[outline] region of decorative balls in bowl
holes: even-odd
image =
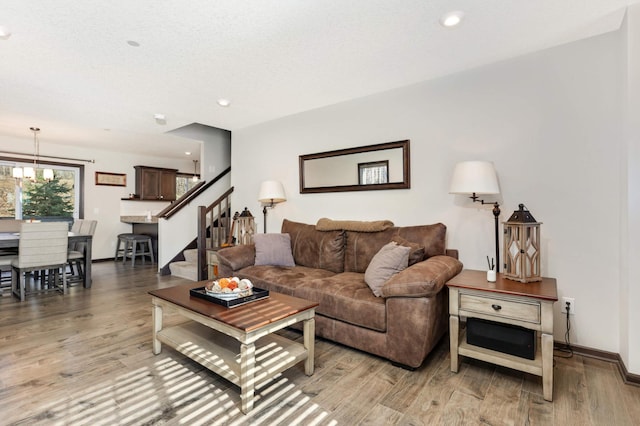
[[[228,278],[221,278],[214,281],[210,281],[205,284],[205,289],[206,293],[212,296],[228,300],[251,295],[253,286],[250,280],[246,279],[240,279],[237,277],[230,277]]]

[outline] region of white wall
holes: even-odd
[[[231,132],[227,130],[217,128],[197,123],[193,123],[174,130],[167,133],[187,138],[202,141],[200,157],[200,171],[201,178],[208,181],[214,178],[225,170],[230,165],[231,149]]]
[[[640,180],[640,5],[628,8],[626,22],[623,28],[626,38],[624,46],[627,54],[626,72],[626,91],[628,98],[626,115],[627,119],[626,150],[622,163],[625,194],[621,205],[622,229],[620,269],[622,273],[620,299],[619,298],[621,324],[620,339],[621,345],[620,354],[629,371],[640,373],[640,334],[636,328],[640,321],[640,286],[640,265],[638,261],[640,256]]]
[[[320,217],[369,220],[391,218],[398,226],[442,222],[448,226],[448,247],[458,249],[466,268],[485,269],[487,255],[494,254],[492,207],[472,203],[466,198],[447,194],[453,166],[461,160],[491,160],[496,164],[501,186],[502,222],[523,202],[542,224],[543,275],[557,277],[559,296],[575,297],[577,314],[572,318],[572,343],[613,352],[619,352],[620,234],[621,176],[619,172],[623,150],[623,67],[622,34],[615,32],[467,72],[234,131],[232,163],[232,185],[243,190],[234,192],[233,205],[247,205],[251,211],[261,209],[256,199],[261,180],[270,179],[283,181],[288,200],[269,211],[268,230],[277,233],[283,217],[314,224]],[[412,189],[322,194],[300,194],[298,187],[298,155],[405,139],[411,139]],[[563,341],[565,326],[557,303],[554,339]]]

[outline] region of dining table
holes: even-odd
[[[91,268],[92,260],[92,235],[69,232],[68,237],[69,242],[85,242],[84,265],[83,263],[84,273],[82,284],[84,288],[90,288],[92,284],[92,280],[91,276],[92,272]],[[19,248],[19,240],[20,234],[16,232],[0,232],[0,248]]]

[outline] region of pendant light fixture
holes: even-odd
[[[37,163],[39,155],[39,143],[38,134],[41,130],[37,127],[30,127],[30,129],[33,133],[34,137],[34,150],[33,163],[33,167],[24,167],[24,178],[34,181],[36,180],[37,167]]]
[[[193,182],[197,182],[199,180],[197,174],[197,166],[198,160],[192,160],[194,163],[194,173],[192,179]]]
[[[37,172],[39,157],[39,142],[38,133],[40,132],[40,128],[36,127],[30,127],[30,129],[34,135],[34,145],[33,166],[26,167],[22,168],[18,167],[13,168],[12,174],[14,178],[21,179],[29,179],[33,181],[37,179]],[[43,171],[43,178],[48,181],[52,180],[54,177],[53,169],[49,168],[45,168]]]

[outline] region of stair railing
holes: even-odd
[[[202,193],[221,179],[231,171],[231,167],[230,166],[209,182],[201,181],[183,195],[157,214],[158,217],[168,219],[194,200]]]
[[[197,238],[198,258],[198,281],[207,279],[207,250],[215,250],[232,243],[233,233],[232,225],[234,220],[231,216],[230,196],[234,189],[233,186],[222,195],[209,206],[198,206],[198,233]]]

